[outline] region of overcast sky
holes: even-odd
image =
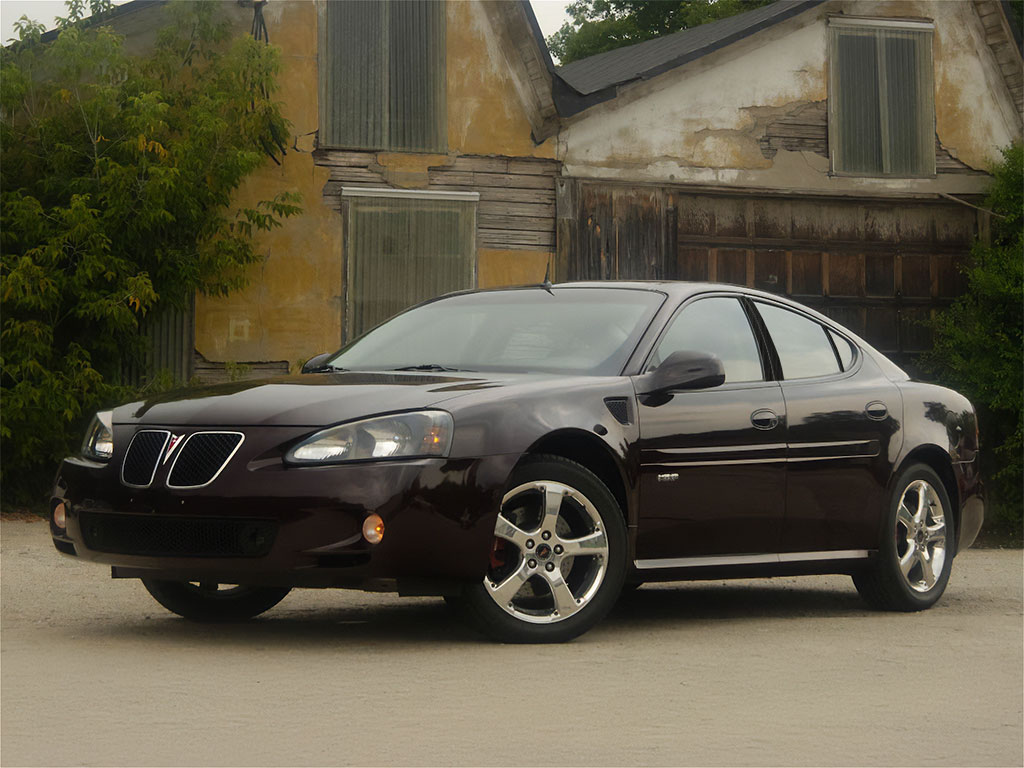
[[[0,39],[4,43],[15,36],[14,24],[23,14],[34,20],[45,22],[48,29],[53,27],[55,17],[65,15],[66,9],[63,0],[0,0]],[[531,0],[537,18],[544,35],[548,36],[559,29],[567,18],[565,14],[566,0]],[[235,2],[235,0],[203,0],[207,2]],[[114,0],[115,4],[119,5],[127,0]],[[271,0],[271,2],[283,2],[287,0]]]

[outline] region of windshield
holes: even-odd
[[[530,372],[617,376],[665,296],[658,292],[634,289],[556,288],[520,289],[453,296],[412,309],[395,317],[353,342],[330,361],[329,365],[349,370],[392,370],[399,369]]]

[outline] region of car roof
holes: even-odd
[[[675,303],[700,293],[724,292],[765,299],[793,307],[816,319],[823,324],[849,337],[870,354],[884,371],[887,377],[894,381],[905,380],[910,376],[862,338],[826,315],[784,295],[758,290],[735,284],[661,280],[612,281],[606,280],[538,284],[462,291],[447,296],[530,289],[569,288],[624,289],[654,292],[666,295]]]

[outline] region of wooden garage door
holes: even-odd
[[[905,364],[932,344],[927,319],[964,289],[964,280],[959,268],[969,252],[976,229],[975,211],[957,203],[898,199],[881,201],[827,198],[761,197],[563,180],[559,182],[558,279],[677,279],[733,283],[788,295],[827,314]]]

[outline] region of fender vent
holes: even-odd
[[[604,399],[604,403],[611,414],[620,424],[627,425],[631,424],[633,419],[632,414],[632,408],[628,398],[620,397],[610,397]]]

